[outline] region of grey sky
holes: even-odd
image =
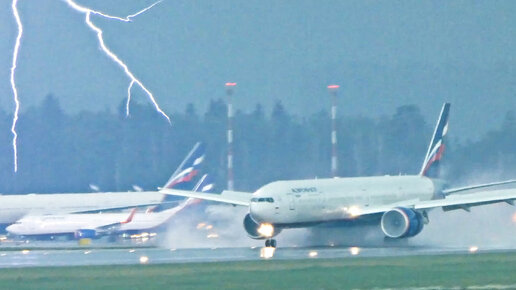
[[[515,109],[516,1],[323,1],[184,1],[166,0],[128,23],[91,17],[95,24],[104,29],[106,44],[121,57],[153,93],[166,112],[183,111],[186,103],[194,102],[203,113],[209,99],[224,97],[224,83],[231,80],[238,83],[235,99],[235,108],[251,110],[258,101],[264,103],[267,109],[278,99],[299,115],[330,107],[326,84],[340,83],[340,114],[374,116],[392,114],[397,105],[416,104],[422,108],[428,121],[433,122],[443,101],[452,101],[451,129],[455,135],[475,137],[489,129],[497,128],[508,109]],[[25,31],[19,58],[17,80],[23,108],[36,104],[48,93],[53,93],[69,111],[114,109],[125,97],[129,81],[120,69],[99,50],[96,35],[84,24],[84,17],[59,0],[20,0],[19,7]],[[13,107],[9,78],[12,50],[17,32],[9,1],[2,1],[0,12],[0,107],[11,112]],[[148,5],[153,1],[77,1],[110,14],[126,16]],[[133,94],[142,101],[144,94],[136,88]]]

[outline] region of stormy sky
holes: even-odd
[[[194,103],[202,114],[211,98],[224,98],[224,83],[231,80],[238,83],[235,99],[235,108],[249,111],[260,101],[269,112],[275,100],[281,100],[290,111],[301,116],[330,107],[326,85],[333,83],[340,84],[340,115],[361,115],[374,117],[393,113],[396,107],[407,104],[419,104],[429,123],[434,123],[443,101],[450,101],[453,106],[451,120],[454,136],[461,138],[476,138],[490,129],[498,128],[507,110],[516,108],[515,88],[516,44],[516,1],[313,1],[303,0],[257,1],[222,0],[217,1],[165,0],[129,23],[92,16],[92,21],[103,30],[106,44],[126,62],[134,73],[152,91],[166,112],[183,111],[187,103]],[[39,103],[49,92],[57,97],[68,112],[113,110],[126,98],[129,81],[120,68],[101,52],[95,34],[84,24],[84,15],[73,10],[60,0],[20,0],[18,5],[24,30],[16,77],[23,110]],[[11,113],[14,107],[9,80],[9,72],[17,29],[11,12],[10,1],[1,1],[0,13],[0,108]],[[154,1],[77,1],[77,3],[114,15],[125,16],[150,5]],[[139,101],[147,101],[142,91],[134,88],[133,94]]]

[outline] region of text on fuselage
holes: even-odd
[[[293,193],[298,193],[313,192],[317,192],[317,188],[313,187],[305,187],[303,188],[293,188],[291,189]]]

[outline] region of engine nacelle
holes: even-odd
[[[75,232],[74,237],[77,239],[93,239],[97,237],[97,233],[96,230],[92,229],[80,229]]]
[[[256,222],[251,216],[250,214],[247,214],[243,221],[243,225],[245,230],[250,238],[257,239],[266,239],[271,238],[276,235],[279,234],[280,230],[276,229],[272,224],[264,223],[261,224]]]
[[[381,228],[385,235],[390,238],[401,238],[412,237],[418,234],[422,231],[424,223],[424,219],[423,215],[419,212],[406,208],[398,207],[384,213],[381,219]]]

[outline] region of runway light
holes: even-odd
[[[4,253],[1,253],[0,256],[6,256],[8,254]]]
[[[213,225],[207,225],[206,228],[206,230],[211,230],[213,227]]]
[[[149,258],[146,256],[141,256],[139,259],[140,264],[147,264],[149,262]]]
[[[206,225],[205,223],[199,223],[196,228],[199,230],[204,228]]]
[[[318,252],[316,251],[310,251],[308,256],[311,258],[314,258],[318,256]]]
[[[84,254],[86,255],[91,253],[91,251],[89,250],[87,251],[85,251]]]
[[[512,220],[515,224],[516,222],[516,212],[512,217]]]
[[[207,235],[207,238],[211,239],[215,238],[219,238],[219,235],[215,233],[211,233]]]
[[[171,248],[170,251],[176,251],[176,249],[175,248]]]
[[[30,250],[25,249],[21,251],[22,253],[22,254],[26,255],[30,253]]]
[[[230,87],[235,86],[238,84],[233,82],[232,82],[229,82],[225,83],[225,86]]]
[[[134,253],[136,251],[134,249],[130,249],[129,252],[130,253]]]
[[[469,252],[471,253],[475,253],[479,250],[478,246],[472,246],[469,248]]]
[[[352,256],[353,254],[354,256],[359,254],[360,252],[360,248],[358,247],[352,247],[349,249]]]
[[[260,258],[267,259],[272,258],[274,256],[275,248],[273,247],[262,247],[260,251]]]
[[[339,87],[339,85],[328,85],[327,88],[330,89],[338,89]]]
[[[257,232],[264,237],[272,237],[274,233],[274,228],[272,224],[268,223],[263,223],[258,227]]]

